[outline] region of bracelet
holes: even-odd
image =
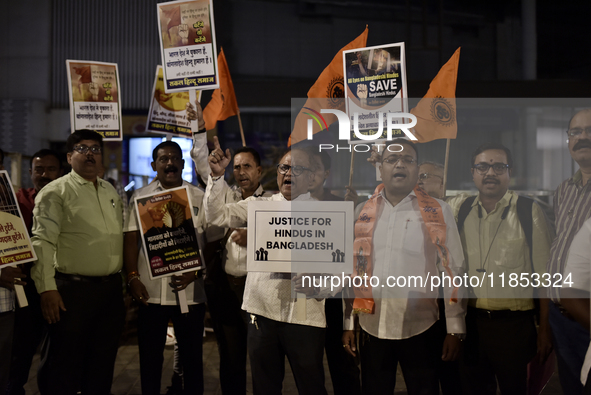
[[[127,278],[129,279],[133,276],[139,276],[139,275],[138,271],[132,271],[127,274]]]
[[[200,129],[196,132],[193,134],[201,134],[206,132],[207,131],[205,127],[201,128],[203,129]]]
[[[466,336],[466,334],[464,333],[449,333],[447,334],[453,336],[457,338],[462,342],[465,340]]]
[[[140,279],[140,275],[139,274],[135,274],[133,275],[128,277],[127,285],[130,286],[131,282],[136,279],[138,280]]]
[[[212,177],[212,181],[215,182],[219,180],[219,179],[223,177],[223,175],[219,176],[216,177],[212,176],[210,177]]]

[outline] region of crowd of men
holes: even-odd
[[[551,226],[539,204],[508,189],[514,165],[511,151],[500,144],[484,143],[473,152],[470,168],[478,193],[445,199],[444,166],[430,161],[419,163],[419,147],[407,139],[396,139],[370,158],[379,169],[382,181],[370,198],[355,207],[354,267],[349,274],[374,276],[383,285],[391,278],[433,275],[482,279],[477,285],[442,281],[437,287],[348,287],[335,289],[306,285],[301,274],[246,271],[246,229],[249,201],[343,201],[324,187],[331,170],[330,156],[309,147],[288,149],[277,164],[277,194],[264,191],[260,183],[262,168],[258,151],[242,147],[232,156],[214,137],[214,150],[208,151],[201,108],[198,102],[187,111],[198,123],[191,153],[197,173],[207,182],[205,191],[181,178],[185,164],[179,144],[164,141],[151,152],[157,180],[133,193],[128,209],[113,186],[101,178],[103,145],[101,134],[88,130],[75,131],[67,140],[67,160],[73,170],[63,176],[59,154],[45,149],[32,155],[29,171],[34,188],[18,190],[17,199],[38,258],[35,263],[0,270],[0,394],[23,394],[34,353],[43,342],[38,384],[42,394],[109,394],[125,312],[122,289],[125,285],[139,306],[137,326],[142,394],[160,394],[165,339],[169,322],[174,325],[184,394],[203,394],[202,336],[207,302],[220,353],[220,382],[223,394],[244,394],[247,390],[247,354],[250,362],[254,394],[281,394],[287,357],[300,394],[326,394],[323,360],[325,351],[335,394],[393,394],[399,363],[409,394],[497,394],[525,394],[533,383],[527,372],[529,363],[544,364],[554,352],[564,394],[591,393],[587,374],[591,366],[589,323],[591,196],[591,110],[580,111],[570,120],[567,131],[569,152],[581,169],[557,188],[554,198],[555,227]],[[186,185],[193,205],[191,211],[206,269],[151,280],[133,199]],[[23,284],[30,306],[15,308],[14,286]],[[306,315],[298,314],[292,290],[305,294]],[[181,313],[177,292],[187,293],[188,313]],[[223,178],[231,162],[236,185],[230,187]],[[571,272],[572,287],[557,287],[556,275],[564,279]],[[348,187],[345,200],[358,201],[357,193]],[[534,286],[507,286],[515,278]],[[552,286],[542,285],[548,277]]]

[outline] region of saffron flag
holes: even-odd
[[[218,121],[222,121],[231,116],[238,115],[239,111],[233,84],[223,50],[222,48],[218,56],[219,80],[220,88],[215,90],[210,101],[203,111],[206,130],[214,129]]]
[[[325,108],[329,105],[333,108],[345,112],[344,93],[343,56],[342,52],[348,50],[366,47],[368,32],[367,26],[361,35],[341,49],[334,57],[330,64],[325,68],[315,83],[308,92],[308,99],[296,118],[292,132],[288,142],[288,146],[295,144],[307,138],[307,120],[310,119],[311,114],[315,114],[314,119],[320,114],[320,109]],[[317,122],[312,125],[314,135],[338,120],[334,114],[323,114],[323,117],[326,122]]]
[[[417,124],[412,130],[413,134],[417,137],[417,142],[422,143],[438,139],[455,139],[457,135],[457,123],[455,94],[460,52],[460,48],[458,48],[447,63],[442,67],[435,78],[431,82],[428,92],[418,104],[410,112],[417,117]]]

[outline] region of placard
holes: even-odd
[[[165,277],[189,271],[194,271],[202,267],[202,262],[194,223],[192,215],[192,206],[187,186],[169,189],[158,193],[135,198],[136,208],[145,253],[151,279]]]
[[[345,98],[347,114],[351,122],[351,133],[350,144],[362,143],[367,142],[354,135],[354,127],[358,127],[359,133],[363,135],[376,135],[380,126],[379,119],[382,118],[382,132],[380,137],[372,139],[372,142],[385,141],[387,134],[386,122],[388,113],[395,113],[408,112],[408,97],[406,81],[406,72],[404,42],[343,51],[343,61],[345,81]],[[392,123],[408,123],[409,121],[402,118],[395,118]],[[406,136],[399,130],[395,130],[392,138]],[[354,113],[358,113],[358,120],[354,118]]]
[[[66,60],[70,105],[71,127],[72,134],[75,130],[87,129],[94,130],[103,136],[104,141],[122,141],[121,104],[121,98],[119,78],[117,64],[111,63],[71,60]]]
[[[178,1],[157,4],[157,14],[164,75],[164,85],[166,93],[195,89],[202,90],[219,88],[219,80],[212,0],[182,0]]]
[[[150,107],[146,128],[147,131],[158,133],[171,134],[181,137],[192,138],[192,129],[197,129],[196,121],[191,121],[187,120],[186,107],[189,102],[195,105],[195,100],[200,101],[201,91],[189,91],[170,93],[166,93],[164,88],[163,73],[162,66],[157,66]]]
[[[27,229],[25,224],[8,174],[6,170],[0,170],[0,268],[11,266],[31,261],[37,260],[36,255],[31,243]]]
[[[353,210],[353,202],[329,202],[251,201],[248,206],[247,270],[259,272],[318,273],[336,274],[351,273],[353,266]]]

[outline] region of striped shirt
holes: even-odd
[[[563,274],[566,263],[570,246],[574,237],[581,228],[584,222],[591,217],[591,182],[587,182],[583,187],[582,182],[582,175],[580,169],[574,176],[560,184],[555,192],[553,204],[555,216],[556,236],[552,244],[550,258],[548,265],[547,270],[552,276],[552,283],[558,280],[558,276],[554,277],[554,274],[558,273]],[[550,297],[555,302],[559,302],[559,294],[560,288],[554,287],[550,287]]]
[[[13,311],[15,306],[14,299],[14,295],[13,291],[7,288],[1,287],[0,288],[0,313],[4,313],[6,312]]]

